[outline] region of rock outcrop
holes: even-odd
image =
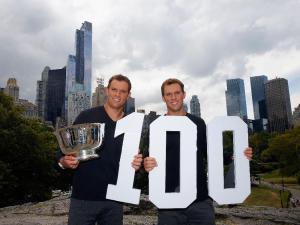
[[[66,225],[69,206],[70,202],[68,194],[60,194],[60,195],[48,201],[36,203],[29,203],[21,205],[2,208],[0,210],[0,225]],[[241,206],[237,206],[232,208],[224,207],[216,207],[217,225],[284,225],[291,224],[293,225],[300,224],[300,208],[279,209],[268,207],[253,207],[249,208]],[[155,225],[157,221],[157,211],[154,205],[149,202],[146,196],[142,196],[139,206],[137,206],[126,204],[124,207],[124,225]]]

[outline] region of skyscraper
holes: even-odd
[[[190,112],[193,116],[194,115],[198,117],[201,117],[200,106],[199,100],[197,96],[198,95],[193,95],[191,100],[190,103]]]
[[[238,116],[244,120],[247,120],[247,116],[246,99],[245,94],[244,81],[241,79],[230,79],[226,81],[227,85],[227,89],[225,93],[226,97],[226,101],[227,113],[228,116]]]
[[[80,29],[81,30],[76,30],[76,82],[84,85],[84,89],[87,93],[87,95],[90,99],[92,95],[92,61],[92,24],[89,22],[85,21],[82,25]]]
[[[89,98],[84,90],[83,84],[76,83],[72,90],[72,91],[69,92],[68,99],[68,110],[67,123],[68,125],[72,125],[76,118],[79,114],[82,111],[89,108],[90,106],[89,102]]]
[[[292,118],[290,98],[289,92],[288,81],[283,78],[277,78],[269,81],[265,84],[266,104],[269,124],[269,128],[270,132],[283,132],[287,129],[291,128],[293,123]]]
[[[73,87],[75,86],[76,80],[76,57],[73,55],[69,55],[67,60],[66,71],[66,87],[65,92],[66,90],[66,97],[71,90],[72,92]]]
[[[125,105],[124,110],[125,114],[127,114],[127,115],[133,112],[135,112],[135,99],[132,97],[130,95]]]
[[[66,71],[66,78],[65,97],[65,105],[64,109],[65,109],[63,118],[64,116],[65,121],[69,121],[68,117],[69,115],[69,110],[68,112],[69,106],[69,95],[74,92],[76,81],[76,57],[73,55],[69,55],[67,60]]]
[[[46,90],[48,79],[48,75],[50,68],[51,67],[46,66],[42,72],[41,78],[42,79],[37,81],[36,99],[36,103],[38,111],[38,117],[45,119],[46,111],[47,111],[46,96]]]
[[[64,116],[65,120],[68,121],[68,125],[70,125],[81,111],[87,109],[91,107],[92,87],[92,23],[85,21],[81,26],[80,30],[76,30],[75,46],[76,56],[70,54],[68,57],[66,69],[66,79],[65,98],[64,109],[65,107]]]
[[[254,113],[254,117],[257,121],[257,119],[267,118],[267,115],[265,101],[265,96],[264,85],[268,80],[267,76],[263,75],[259,76],[250,77],[251,89],[252,95],[253,109]]]
[[[188,106],[184,101],[183,106],[183,108],[185,112],[188,112]]]
[[[294,109],[293,116],[293,122],[294,126],[299,126],[300,124],[300,104]]]
[[[93,93],[92,100],[92,107],[101,106],[103,106],[106,101],[107,97],[106,92],[104,85],[104,78],[100,78],[98,79],[97,80],[98,86],[96,88],[95,92]]]
[[[4,93],[9,96],[12,97],[15,102],[19,100],[19,88],[17,84],[17,80],[14,78],[9,78],[7,82],[7,84],[5,88],[4,89]]]
[[[19,91],[20,89],[18,85],[17,86],[17,82],[16,78],[9,78],[6,86],[3,90],[3,93],[13,98],[15,104],[22,108],[23,112],[22,111],[23,116],[27,117],[28,118],[37,118],[38,116],[37,106],[27,100],[19,98]]]
[[[42,80],[38,80],[37,83],[36,94],[36,98],[35,103],[37,106],[38,116],[39,118],[43,118],[43,106],[42,108],[43,100],[42,96],[43,90],[43,82]]]
[[[61,69],[48,70],[48,78],[46,86],[46,109],[45,118],[44,116],[45,121],[51,121],[54,126],[56,123],[57,117],[58,117],[62,118],[64,114],[65,101],[65,97],[66,75],[66,67],[65,67]]]

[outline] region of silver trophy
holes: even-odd
[[[96,151],[102,144],[104,136],[105,130],[104,131],[105,124],[101,123],[86,123],[84,124],[79,124],[70,126],[56,130],[55,134],[59,144],[61,151],[65,154],[76,154],[78,161],[86,161],[91,159],[98,158],[99,156]]]

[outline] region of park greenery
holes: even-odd
[[[71,172],[59,170],[56,163],[55,156],[58,146],[56,139],[53,133],[54,129],[48,126],[38,119],[29,119],[24,117],[22,113],[22,108],[16,105],[10,97],[0,93],[0,194],[0,207],[32,201],[42,201],[51,198],[52,190],[58,189],[62,190],[66,190],[70,188]],[[264,178],[275,183],[290,182],[294,183],[296,182],[300,183],[300,126],[293,129],[289,130],[282,134],[270,133],[256,133],[249,136],[249,144],[253,149],[254,155],[251,164],[251,175]],[[136,173],[136,179],[135,186],[142,189],[143,192],[147,192],[148,180],[147,173],[142,169]],[[232,141],[232,132],[225,132],[223,141],[225,153],[233,150]],[[146,156],[148,153],[148,135],[146,132],[142,137],[140,145],[141,152]],[[266,190],[258,190],[261,192]]]
[[[22,108],[16,106],[10,97],[0,93],[0,194],[0,206],[12,205],[30,201],[42,201],[50,198],[52,193],[52,189],[66,187],[65,181],[62,181],[62,177],[67,175],[60,176],[59,172],[55,169],[54,162],[55,153],[58,147],[55,136],[53,134],[53,129],[36,119],[31,119],[25,118],[22,114]]]
[[[251,190],[251,193],[245,201],[244,201],[243,205],[246,206],[266,206],[278,208],[283,208],[281,207],[287,208],[289,205],[290,192],[289,191],[285,191],[281,192],[281,190],[278,190],[266,187],[254,186],[253,186]]]
[[[275,181],[276,179],[281,182],[285,179],[288,182],[297,179],[297,182],[300,183],[300,127],[298,126],[293,129],[289,130],[282,134],[278,134],[258,133],[254,134],[249,137],[249,145],[253,148],[254,154],[253,159],[251,162],[251,173],[254,175],[266,173],[271,173],[264,177],[269,179],[272,177]]]

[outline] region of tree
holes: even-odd
[[[254,133],[253,135],[249,136],[249,146],[251,146],[253,150],[253,157],[250,163],[250,171],[252,175],[256,176],[257,174],[272,170],[274,169],[273,164],[271,163],[264,163],[261,156],[263,151],[267,149],[269,145],[269,139],[273,135],[265,132],[261,132],[259,133]]]
[[[262,156],[265,161],[274,161],[279,162],[280,166],[280,170],[283,175],[289,176],[294,175],[300,171],[300,127],[290,130],[283,134],[281,134],[271,138],[269,142],[269,147],[263,152]]]
[[[30,201],[39,201],[51,198],[51,192],[58,174],[54,167],[54,158],[57,147],[57,142],[53,133],[53,129],[46,126],[40,121],[36,119],[27,119],[22,116],[22,110],[15,106],[12,99],[2,93],[0,93],[0,174],[0,190],[1,194],[0,201],[0,206],[8,205]]]
[[[268,141],[271,135],[265,132],[259,132],[261,133],[256,133],[250,136],[249,139],[249,144],[253,149],[253,159],[259,159],[262,152],[264,150],[268,148]]]

